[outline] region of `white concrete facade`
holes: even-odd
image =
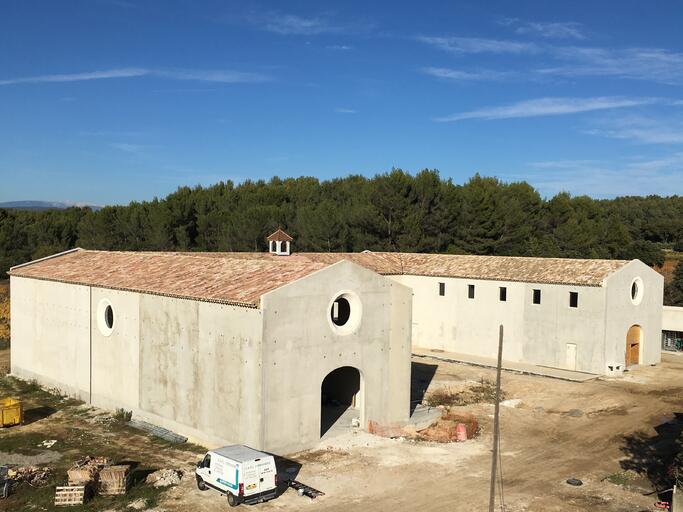
[[[667,306],[663,306],[662,326],[662,330],[666,331],[683,332],[683,307]]]
[[[630,326],[639,325],[642,330],[639,357],[639,364],[652,364],[660,362],[663,282],[662,276],[639,261],[634,260],[609,276],[601,286],[580,286],[405,275],[389,276],[413,290],[412,344],[416,347],[494,358],[497,354],[498,328],[502,324],[505,330],[504,359],[598,374],[609,374],[623,370],[625,365],[626,336]],[[630,296],[632,283],[635,278],[642,280],[642,299],[636,305]],[[571,292],[579,294],[577,307],[570,307]],[[540,290],[540,305],[533,302],[534,290]],[[505,301],[500,300],[500,288],[505,288]],[[469,288],[474,285],[474,298],[469,298]],[[444,287],[444,296],[440,295],[440,282]]]
[[[106,409],[122,408],[133,412],[134,416],[175,431],[206,445],[240,443],[285,454],[315,445],[320,439],[321,384],[327,373],[346,365],[357,369],[361,376],[360,410],[362,421],[405,422],[409,417],[411,290],[353,263],[344,260],[263,295],[260,309],[11,276],[12,338],[12,374],[39,382]],[[341,293],[353,294],[361,311],[356,324],[343,333],[330,322],[330,303]],[[102,328],[100,314],[108,304],[114,315],[113,329]]]

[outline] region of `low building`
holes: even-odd
[[[352,261],[409,287],[413,291],[412,342],[413,347],[491,358],[496,358],[499,324],[505,328],[504,359],[602,375],[618,375],[630,365],[659,363],[661,359],[663,276],[640,261],[425,254],[368,252],[360,253],[298,253],[289,257],[296,260],[330,264],[343,260]],[[273,257],[263,253],[231,253],[225,257],[253,259]]]
[[[259,449],[288,452],[313,446],[336,422],[358,417],[362,424],[406,422],[410,411],[410,346],[489,358],[496,357],[499,325],[505,326],[504,360],[614,376],[633,365],[659,363],[661,355],[663,277],[639,261],[586,260],[394,253],[291,253],[291,237],[279,230],[268,238],[270,253],[176,253],[87,251],[79,249],[11,268],[12,373],[60,389],[100,407],[129,409],[138,417],[209,444],[244,443]]]
[[[363,424],[405,422],[409,417],[411,292],[407,287],[352,262],[343,261],[330,265],[275,256],[272,260],[223,258],[220,254],[111,252],[75,250],[11,269],[11,370],[14,375],[54,387],[94,405],[109,409],[124,408],[136,416],[209,445],[243,443],[262,450],[287,453],[315,445],[336,420],[349,409]]]
[[[683,307],[663,306],[662,331],[662,350],[674,352],[683,352]]]

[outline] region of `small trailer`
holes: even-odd
[[[203,491],[210,489],[214,489],[227,496],[228,504],[233,507],[237,506],[242,503],[251,504],[262,502],[275,498],[277,494],[277,474],[275,462],[273,456],[242,445],[231,445],[207,452],[203,459],[197,463],[195,473],[198,488]]]

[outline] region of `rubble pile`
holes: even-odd
[[[49,467],[27,466],[22,467],[10,468],[7,471],[7,477],[17,482],[25,482],[34,487],[42,487],[48,484],[51,475],[51,471]]]
[[[475,416],[467,413],[463,413],[445,412],[442,418],[428,428],[417,433],[415,437],[422,440],[447,443],[475,438],[479,430],[479,426]]]
[[[156,487],[165,487],[173,485],[178,485],[182,479],[183,473],[182,471],[173,469],[160,469],[148,475],[145,481],[146,484],[150,484]]]

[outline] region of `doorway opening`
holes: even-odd
[[[324,379],[321,386],[321,406],[320,433],[321,439],[325,434],[333,435],[337,430],[341,433],[349,430],[354,418],[360,419],[361,409],[361,378],[359,370],[345,365],[329,373]]]
[[[642,328],[638,325],[633,325],[628,330],[626,338],[626,349],[625,366],[630,366],[639,364],[640,347],[642,340]]]

